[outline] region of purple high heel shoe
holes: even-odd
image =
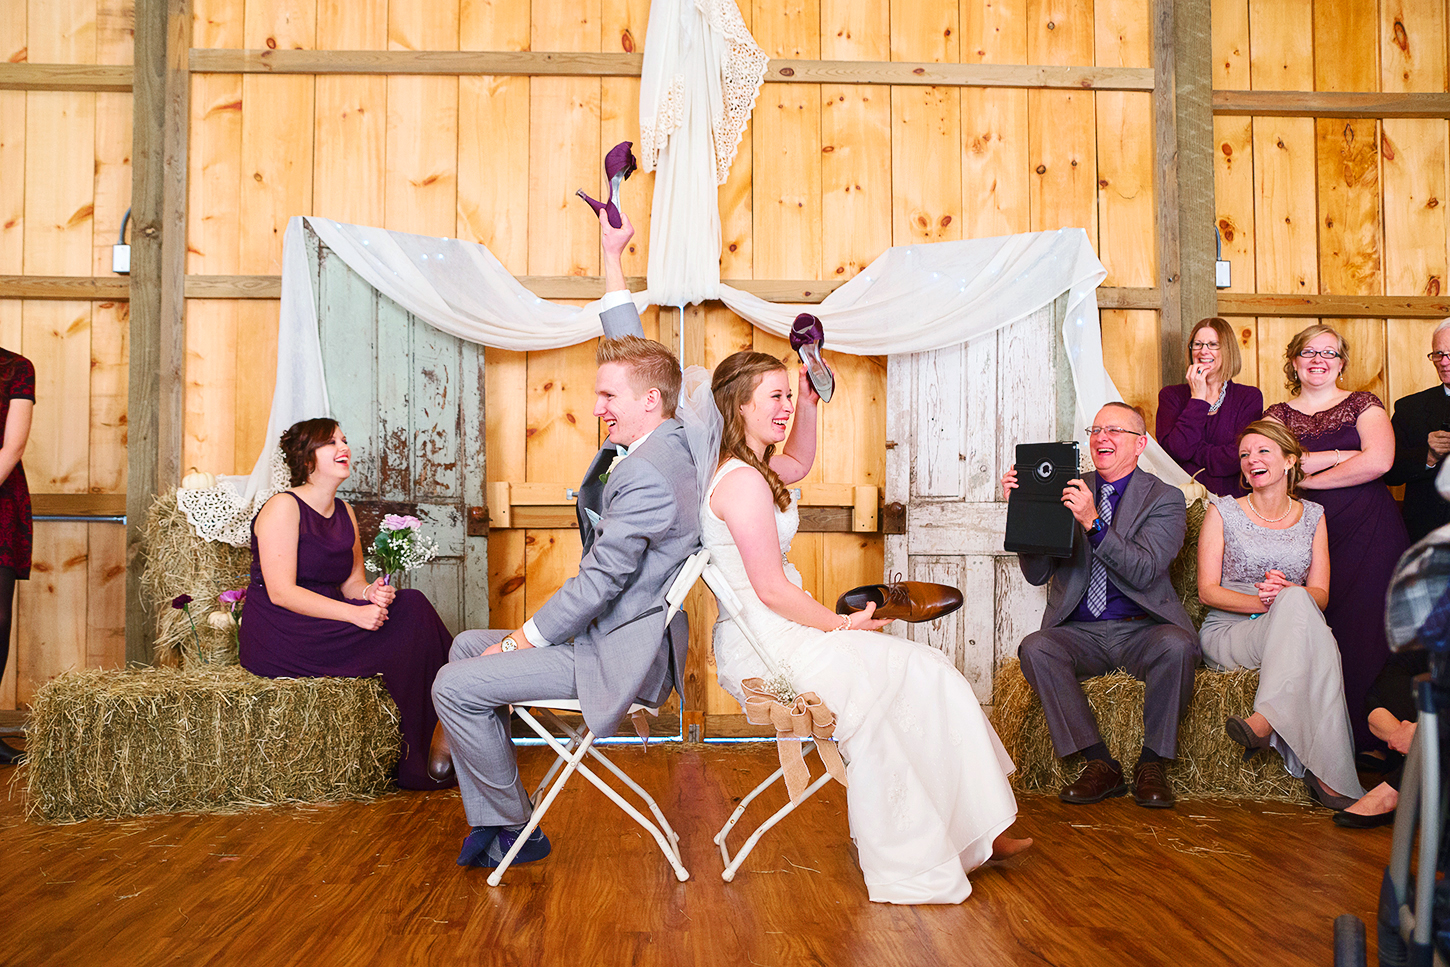
[[[589,204],[597,216],[600,211],[607,211],[610,223],[613,228],[618,229],[622,227],[622,218],[617,205],[621,185],[637,169],[637,161],[631,150],[632,142],[625,141],[618,144],[607,153],[604,163],[604,169],[610,188],[609,198],[604,202],[593,199],[582,190],[577,191],[577,195]]]
[[[790,343],[807,367],[808,378],[822,402],[829,402],[834,390],[834,376],[821,357],[821,348],[824,336],[822,324],[818,318],[808,313],[800,313],[794,321],[789,336]]]

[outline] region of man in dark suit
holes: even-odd
[[[1092,803],[1128,792],[1122,767],[1108,752],[1079,682],[1121,667],[1145,683],[1144,744],[1132,775],[1134,801],[1145,807],[1170,808],[1175,801],[1167,782],[1165,761],[1175,757],[1179,719],[1191,695],[1199,652],[1197,633],[1169,580],[1169,565],[1181,548],[1187,523],[1184,494],[1136,465],[1147,443],[1146,425],[1139,412],[1122,403],[1108,403],[1098,413],[1088,438],[1095,472],[1069,482],[1061,497],[1077,521],[1071,558],[1019,554],[1019,565],[1030,584],[1048,584],[1048,598],[1041,629],[1025,637],[1018,651],[1024,675],[1041,699],[1057,756],[1083,752],[1088,764],[1078,778],[1059,793],[1069,803]],[[1014,468],[1002,477],[1004,497],[1017,486]]]
[[[1435,486],[1435,479],[1440,463],[1450,452],[1450,320],[1444,320],[1433,331],[1429,359],[1434,366],[1440,381],[1439,385],[1397,400],[1392,419],[1396,440],[1395,461],[1382,479],[1387,485],[1405,485],[1402,512],[1411,542],[1417,542],[1433,530],[1450,522],[1450,504],[1441,498]]]
[[[662,344],[643,339],[640,320],[625,285],[619,258],[633,231],[627,220],[615,231],[602,215],[608,289],[600,316],[607,336],[599,345],[594,415],[604,422],[609,438],[588,469],[578,502],[583,554],[578,570],[518,631],[474,630],[459,634],[433,686],[434,703],[449,744],[470,829],[457,862],[465,866],[497,866],[531,815],[531,805],[518,774],[509,729],[509,704],[529,699],[578,698],[586,724],[598,735],[611,735],[632,702],[658,706],[678,687],[684,666],[687,631],[682,611],[667,628],[664,595],[685,559],[699,547],[699,479],[683,425],[674,413],[681,380],[678,361]],[[551,849],[541,830],[535,829],[513,863],[540,860]]]

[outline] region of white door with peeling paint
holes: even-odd
[[[411,573],[404,583],[425,592],[452,633],[488,625],[487,532],[469,535],[470,506],[482,507],[485,477],[484,348],[442,332],[406,312],[393,301],[381,295],[309,232],[309,254],[317,280],[317,306],[324,368],[333,414],[347,435],[354,452],[353,472],[340,495],[355,507],[365,547],[385,513],[411,513],[422,519],[424,532],[440,545],[437,559]]]
[[[905,505],[904,533],[886,535],[886,575],[953,585],[963,590],[965,606],[954,614],[934,622],[911,625],[895,622],[893,632],[943,650],[970,681],[982,703],[991,703],[993,677],[1000,660],[1015,656],[1022,637],[1040,626],[1046,592],[1024,581],[1014,555],[1002,550],[1007,507],[1000,494],[1000,476],[1013,462],[1015,444],[1073,439],[1074,399],[1060,332],[1064,299],[1029,317],[964,345],[931,352],[891,355],[888,360],[885,503]]]

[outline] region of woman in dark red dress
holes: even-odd
[[[297,423],[283,434],[281,444],[290,466],[292,488],[272,497],[258,513],[252,524],[252,568],[239,635],[240,663],[254,674],[267,677],[367,677],[380,674],[400,712],[403,747],[397,774],[398,785],[413,789],[441,788],[456,781],[450,776],[439,782],[430,777],[427,766],[430,742],[437,723],[430,690],[437,671],[447,660],[452,637],[422,591],[397,590],[379,579],[368,584],[364,575],[363,555],[353,509],[335,494],[350,474],[351,451],[335,420],[320,418]]]
[[[1339,644],[1346,701],[1351,711],[1357,751],[1384,748],[1372,735],[1363,711],[1367,694],[1388,658],[1385,624],[1385,596],[1395,566],[1409,544],[1407,532],[1391,494],[1380,479],[1393,463],[1395,442],[1392,425],[1381,401],[1371,393],[1340,388],[1349,349],[1336,330],[1315,324],[1295,335],[1287,348],[1284,368],[1292,399],[1269,407],[1265,415],[1286,425],[1307,451],[1301,463],[1308,475],[1299,487],[1325,508],[1331,566],[1329,597],[1324,616]]]
[[[0,427],[4,430],[0,443],[0,678],[4,674],[8,657],[16,580],[28,579],[31,567],[32,525],[30,497],[21,458],[29,435],[34,402],[34,370],[30,360],[0,347]],[[11,765],[23,760],[23,754],[0,739],[0,765]]]

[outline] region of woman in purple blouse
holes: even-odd
[[[1187,348],[1186,383],[1168,386],[1160,391],[1155,427],[1157,440],[1182,468],[1215,495],[1240,497],[1248,492],[1240,479],[1237,438],[1240,431],[1263,414],[1263,398],[1258,388],[1232,382],[1242,364],[1235,333],[1224,318],[1214,317],[1202,320],[1194,330]]]

